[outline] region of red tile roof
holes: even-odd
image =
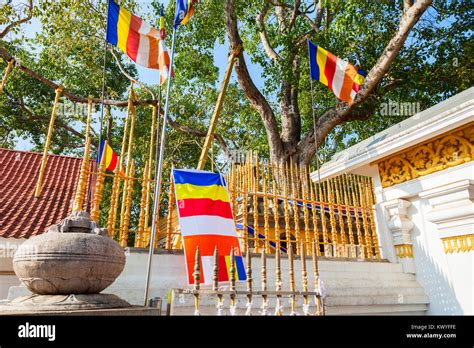
[[[42,154],[23,151],[4,149],[0,149],[0,237],[9,238],[28,238],[45,232],[50,225],[57,223],[69,215],[71,211],[82,159],[75,157],[56,155],[49,155],[47,162],[40,198],[36,199],[34,195]],[[91,161],[91,167],[95,162]]]

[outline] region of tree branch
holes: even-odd
[[[10,100],[12,102],[22,110],[28,117],[28,121],[32,121],[39,122],[47,124],[49,120],[49,115],[38,115],[33,112],[30,108],[26,106],[23,97],[16,99],[8,93],[6,93]],[[72,135],[82,140],[85,140],[85,135],[71,127],[61,119],[57,118],[55,122],[55,125],[63,129]],[[96,141],[92,141],[91,144],[95,149],[96,146]],[[95,134],[92,134],[93,139]]]
[[[235,69],[239,83],[243,91],[253,108],[260,114],[266,130],[268,140],[270,144],[270,154],[273,159],[277,159],[282,152],[282,145],[276,120],[274,113],[270,105],[266,99],[256,87],[248,71],[242,51],[237,57]],[[238,31],[237,22],[237,17],[235,11],[235,0],[227,0],[225,8],[227,21],[226,25],[230,48],[231,52],[243,44]]]
[[[432,2],[432,0],[419,0],[404,13],[396,31],[376,63],[369,72],[360,91],[359,91],[354,102],[354,107],[365,100],[370,93],[379,83],[390,67],[393,61],[396,57],[403,46],[411,30]]]
[[[60,85],[48,79],[39,73],[26,67],[16,60],[15,61],[15,67],[31,77],[41,82],[47,86],[54,90]],[[88,103],[88,97],[77,96],[67,89],[63,89],[62,95],[74,102],[79,103]],[[124,107],[128,105],[128,100],[121,101],[117,100],[104,99],[103,104],[106,105],[110,105],[120,107]],[[157,100],[153,99],[143,99],[134,101],[134,105],[157,105]],[[0,46],[0,57],[7,62],[14,58],[4,47]],[[102,104],[102,98],[93,98],[93,104]]]
[[[295,0],[295,3],[294,8],[290,22],[288,26],[288,31],[292,29],[295,24],[297,18],[299,14],[300,13],[299,8],[301,4],[301,0]]]
[[[381,80],[388,70],[401,49],[410,31],[430,5],[433,0],[417,0],[409,10],[404,13],[396,31],[376,63],[369,73],[361,89],[357,95],[352,105],[345,103],[340,103],[335,107],[325,112],[317,121],[317,144],[315,141],[314,129],[310,130],[307,135],[298,145],[300,153],[300,163],[308,164],[315,152],[317,146],[319,146],[332,128],[341,123],[353,120],[365,120],[372,116],[375,111],[377,96],[371,100],[372,91],[377,87]],[[383,88],[388,90],[394,86],[389,84]],[[366,105],[361,104],[368,100]]]
[[[280,64],[281,58],[276,52],[270,44],[266,33],[264,21],[269,9],[269,4],[270,3],[266,2],[263,7],[261,11],[257,16],[256,19],[257,26],[259,30],[259,35],[264,49],[268,57],[273,60],[276,64]]]
[[[168,124],[174,129],[194,136],[201,137],[206,137],[207,133],[207,131],[203,131],[181,124],[170,117],[168,117]],[[221,135],[216,133],[215,135],[214,133],[214,138],[219,144],[224,153],[227,158],[230,158],[230,152],[226,143],[224,139]],[[163,114],[163,110],[159,113]]]
[[[13,27],[18,26],[22,24],[31,20],[33,13],[33,0],[29,0],[28,9],[28,13],[27,17],[24,18],[17,21],[15,21],[9,24],[0,34],[0,39],[2,39],[10,32]]]

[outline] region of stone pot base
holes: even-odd
[[[0,314],[6,314],[18,312],[52,312],[65,311],[86,310],[109,309],[127,308],[132,307],[127,301],[123,300],[117,296],[112,294],[99,294],[43,295],[32,294],[34,295],[31,295],[19,297],[4,305],[0,305]]]

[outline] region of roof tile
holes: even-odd
[[[4,149],[0,149],[0,237],[9,238],[28,238],[45,232],[50,225],[57,223],[70,214],[80,169],[82,158],[58,155],[49,155],[45,171],[42,190],[40,198],[36,199],[34,195],[42,154],[24,151]],[[91,172],[96,163],[91,160]],[[87,202],[87,210],[90,210],[90,202]],[[87,190],[91,183],[89,178]]]

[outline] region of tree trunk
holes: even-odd
[[[281,118],[281,134],[274,113],[266,99],[256,87],[251,78],[244,59],[243,52],[239,55],[235,69],[240,86],[252,106],[260,115],[266,130],[270,151],[270,157],[273,162],[282,164],[290,160],[305,166],[309,165],[318,148],[332,129],[342,123],[355,120],[366,120],[374,114],[379,96],[373,92],[389,69],[402,47],[409,33],[433,0],[420,0],[415,2],[411,1],[404,1],[404,12],[397,29],[376,63],[369,72],[366,79],[353,104],[340,103],[317,117],[315,135],[313,127],[302,140],[301,127],[301,119],[298,107],[298,87],[295,81],[299,81],[299,65],[298,48],[310,37],[319,30],[323,11],[319,5],[315,22],[311,22],[312,31],[296,39],[293,46],[293,58],[286,62],[282,59],[271,45],[265,30],[264,22],[269,10],[269,3],[266,3],[256,20],[262,44],[267,55],[275,64],[290,64],[293,75],[292,82],[283,81],[280,100]],[[237,23],[237,16],[235,12],[235,0],[226,0],[225,10],[227,19],[227,32],[231,51],[242,44]],[[290,25],[286,25],[286,12],[285,3],[280,1],[274,1],[275,11],[281,32],[290,31],[296,21],[294,17],[299,11],[297,6],[294,9]],[[329,26],[332,15],[327,7],[325,26]],[[304,20],[311,21],[307,16]]]

